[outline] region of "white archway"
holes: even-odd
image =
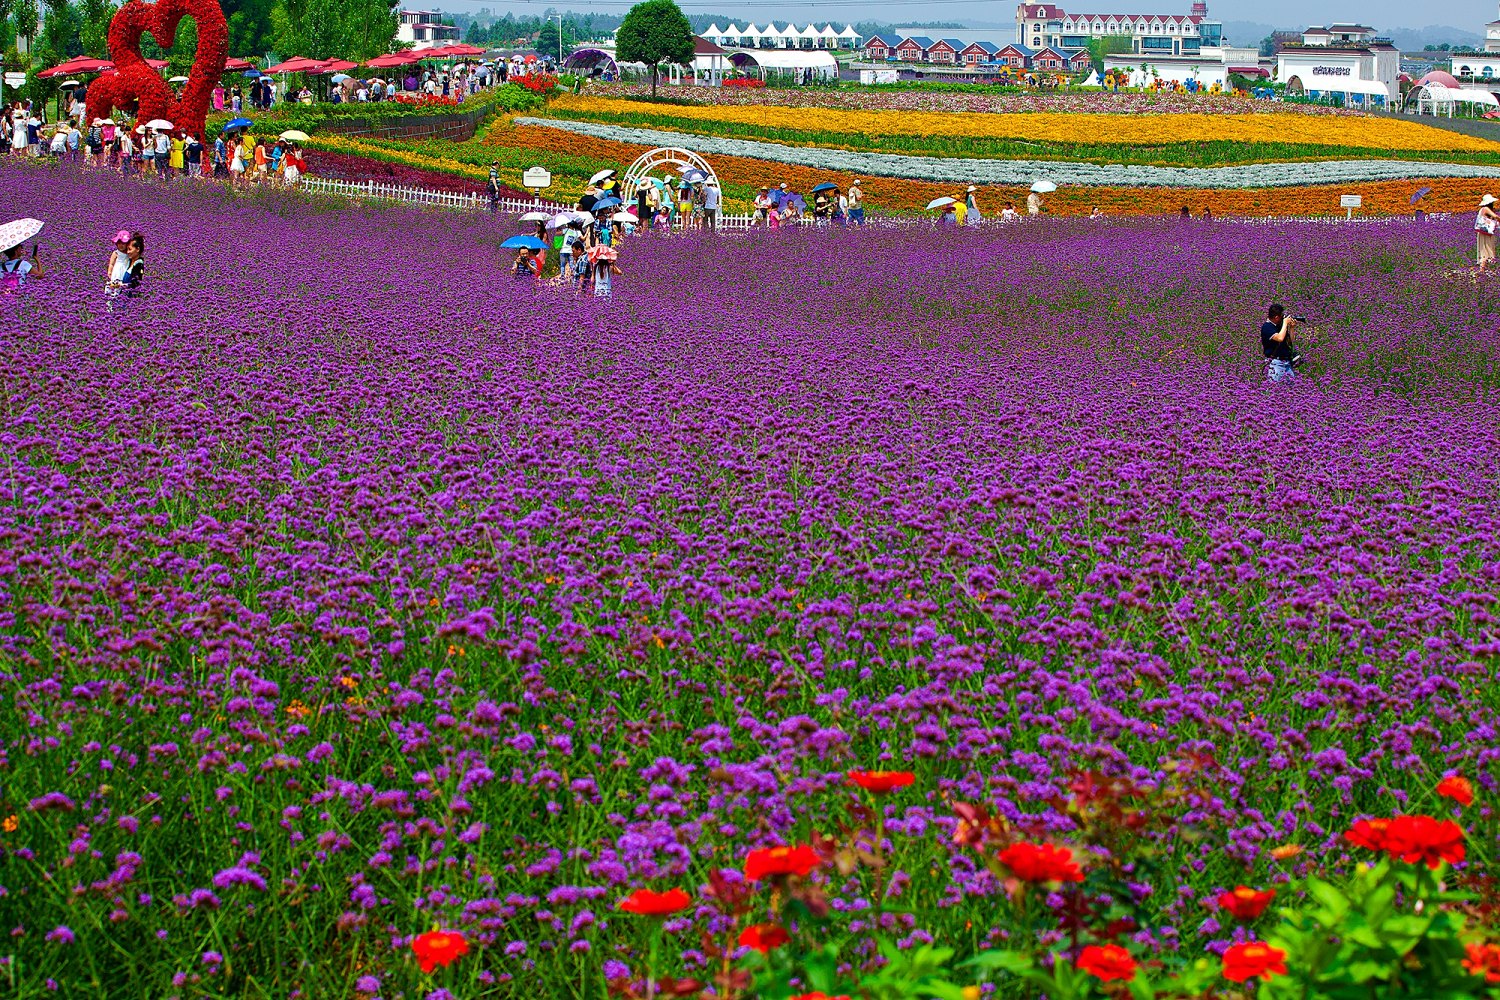
[[[636,159],[627,170],[621,184],[620,196],[627,205],[635,202],[640,183],[650,174],[666,169],[680,177],[689,170],[697,170],[717,186],[718,182],[715,172],[706,160],[695,152],[675,147],[661,147],[649,151]]]

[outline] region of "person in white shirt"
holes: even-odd
[[[855,224],[861,226],[865,224],[865,216],[863,204],[863,194],[860,179],[856,178],[850,186],[846,194],[848,218]]]
[[[54,133],[51,139],[49,150],[54,157],[60,158],[66,153],[66,145],[67,133],[65,128],[59,127]]]
[[[1010,221],[1015,220],[1018,216],[1013,202],[1007,202],[1000,216],[1002,221]]]
[[[764,224],[768,223],[769,213],[773,203],[767,187],[760,187],[754,200],[754,212],[752,220],[752,224]]]
[[[1029,216],[1038,216],[1042,210],[1042,204],[1041,199],[1038,193],[1033,191],[1028,194],[1027,199],[1027,211]]]
[[[164,131],[158,131],[155,136],[155,155],[158,172],[164,181],[169,180],[171,175],[170,157],[172,144],[169,135]]]
[[[716,180],[710,179],[703,189],[703,228],[709,231],[715,231],[721,203],[721,195]]]

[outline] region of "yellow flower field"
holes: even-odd
[[[555,100],[550,107],[554,115],[662,115],[707,125],[717,122],[783,127],[839,133],[989,139],[1102,144],[1165,144],[1204,141],[1299,144],[1416,151],[1500,152],[1500,142],[1472,137],[1406,121],[1360,116],[1316,116],[1293,113],[1275,113],[1235,116],[1216,114],[1130,114],[1006,113],[993,114],[743,106],[652,105],[634,101],[569,95]]]

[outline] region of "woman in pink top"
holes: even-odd
[[[212,95],[213,106],[216,111],[224,111],[225,93],[222,83],[215,86]]]

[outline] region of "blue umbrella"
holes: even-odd
[[[816,186],[811,189],[812,194],[816,194],[823,191],[832,190],[838,190],[838,185],[826,182]]]
[[[508,238],[500,245],[502,249],[521,249],[544,250],[548,247],[544,241],[534,236],[526,235],[519,235]]]
[[[799,211],[806,211],[806,202],[801,195],[793,193],[787,196],[782,202],[783,206],[789,203]]]
[[[596,201],[593,206],[593,210],[597,210],[617,206],[623,203],[618,197],[609,196]]]
[[[1430,187],[1422,187],[1417,190],[1410,200],[1410,204],[1414,205],[1429,193],[1433,189]]]
[[[223,127],[224,132],[230,131],[242,128],[247,128],[253,126],[253,121],[247,118],[241,117],[237,117],[225,123]]]
[[[255,78],[259,78],[263,74],[257,69],[252,68],[244,71],[243,70],[242,77],[254,79]]]

